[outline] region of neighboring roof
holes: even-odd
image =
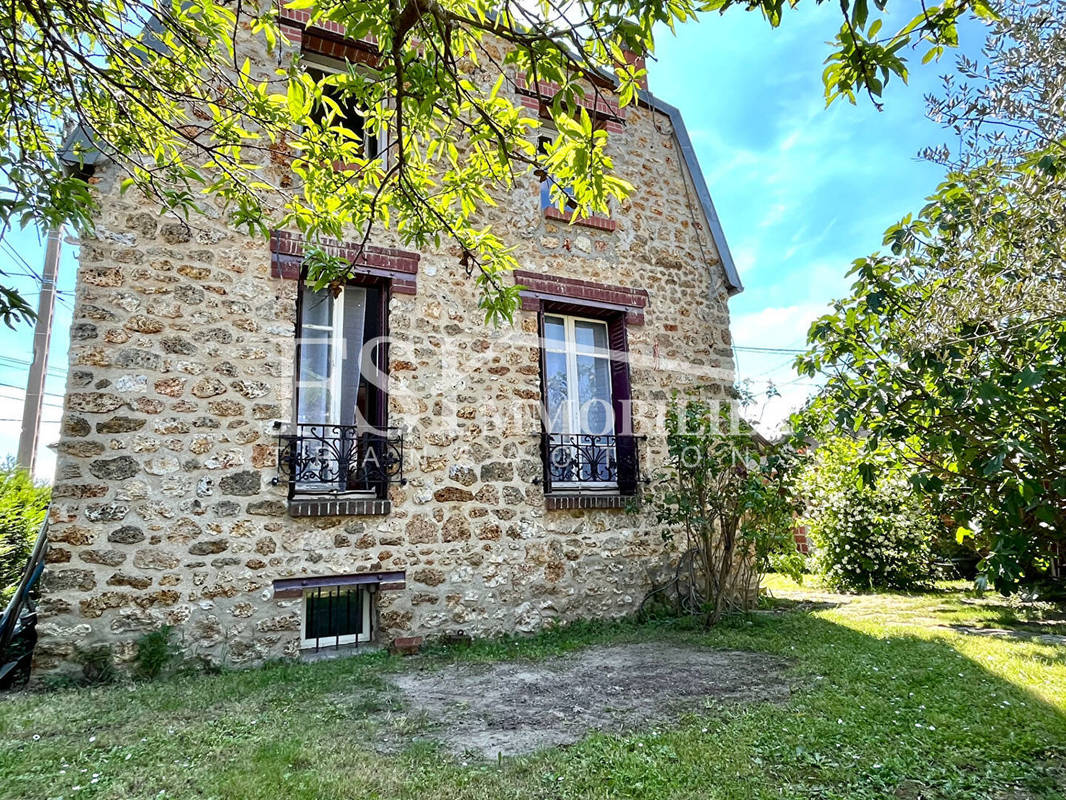
[[[82,125],[78,124],[71,131],[64,140],[59,152],[59,158],[71,168],[94,167],[101,157],[100,150],[85,131]]]
[[[744,289],[734,262],[719,219],[680,110],[656,97],[646,90],[641,90],[639,94],[641,100],[651,108],[664,114],[669,117],[682,154],[721,261],[726,278],[729,295],[736,295]]]

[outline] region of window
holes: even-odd
[[[582,491],[628,493],[635,491],[636,477],[635,447],[629,425],[629,395],[624,326],[622,314],[613,314],[606,320],[559,313],[545,312],[541,316],[545,482],[546,491]]]
[[[372,632],[372,612],[373,595],[367,586],[343,587],[320,587],[304,591],[304,617],[301,647],[305,649],[336,646],[370,641]]]
[[[305,285],[299,299],[294,431],[288,438],[287,466],[293,493],[336,493],[358,492],[384,497],[386,483],[402,461],[402,442],[397,442],[385,427],[387,410],[385,325],[387,309],[387,290],[380,284],[344,286],[336,296],[328,289],[316,291]]]
[[[601,321],[568,316],[544,315],[545,382],[547,394],[548,428],[549,432],[597,435],[613,434],[614,430],[607,325]]]
[[[541,179],[540,188],[540,203],[542,211],[554,207],[551,197],[551,188],[552,182],[547,171],[541,170],[539,173]],[[542,158],[547,156],[549,146],[553,140],[553,136],[540,136],[538,140],[538,153]],[[568,200],[566,206],[567,210],[572,212],[576,205],[572,200]],[[568,197],[572,197],[573,192],[571,188],[562,189]]]
[[[372,133],[369,128],[366,109],[360,105],[357,99],[350,95],[345,96],[338,87],[326,87],[324,94],[336,103],[341,110],[340,116],[335,119],[335,124],[342,125],[353,133],[355,137],[363,142],[363,156],[368,159],[383,157],[387,149],[387,130],[383,129]],[[349,63],[312,54],[305,54],[303,58],[307,73],[318,82],[326,75],[348,72]],[[311,111],[320,123],[325,115],[325,110],[321,105]]]
[[[335,298],[328,289],[316,291],[305,285],[302,292],[301,327],[299,341],[299,373],[297,387],[297,423],[367,426],[379,424],[383,419],[383,399],[380,384],[378,341],[383,332],[383,289],[379,286],[356,286],[348,285]]]

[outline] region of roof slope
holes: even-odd
[[[669,117],[683,157],[699,200],[700,205],[719,255],[726,279],[727,287],[730,295],[735,295],[744,289],[734,262],[719,219],[680,110],[656,97],[646,90],[639,92],[640,100],[653,109]]]

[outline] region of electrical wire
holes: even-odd
[[[39,283],[45,282],[41,276],[25,258],[12,246],[10,242],[6,240],[1,240],[0,244],[6,252],[18,262],[25,267],[29,274],[25,277],[31,277]]]

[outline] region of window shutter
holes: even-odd
[[[307,265],[302,263],[296,283],[294,346],[293,402],[291,416],[292,422],[299,423],[300,384],[302,347],[302,330],[307,272]],[[279,466],[288,472],[289,479],[287,496],[289,501],[293,500],[297,470],[296,464],[299,435],[299,427],[294,424],[292,430],[293,436],[279,436]]]
[[[548,495],[552,490],[550,466],[549,434],[544,422],[547,415],[547,389],[545,380],[546,366],[546,356],[544,347],[545,337],[545,324],[543,307],[538,307],[538,344],[540,352],[540,383],[542,423],[541,446],[541,457],[543,469],[543,492]]]
[[[390,454],[389,445],[388,414],[388,380],[389,360],[388,343],[389,329],[388,310],[391,293],[389,286],[383,286],[378,294],[378,328],[381,337],[375,349],[374,360],[380,373],[382,386],[374,388],[376,399],[373,416],[367,421],[376,429],[362,434],[363,448],[370,458],[371,468],[368,475],[368,482],[378,498],[387,500],[389,478],[387,465]]]
[[[302,330],[305,290],[307,277],[307,266],[305,262],[301,266],[296,288],[295,329],[295,347],[292,420],[298,421],[300,383],[302,347]]]
[[[612,399],[615,421],[618,492],[623,495],[634,495],[637,491],[639,476],[636,439],[633,434],[631,414],[631,394],[627,335],[624,314],[615,314],[608,320],[608,336],[611,358]]]
[[[388,384],[389,362],[389,337],[390,333],[389,312],[389,304],[391,296],[391,283],[381,287],[379,294],[379,329],[381,338],[376,354],[378,368],[383,376],[382,386],[377,389],[378,396],[377,411],[374,423],[384,434],[388,423]]]

